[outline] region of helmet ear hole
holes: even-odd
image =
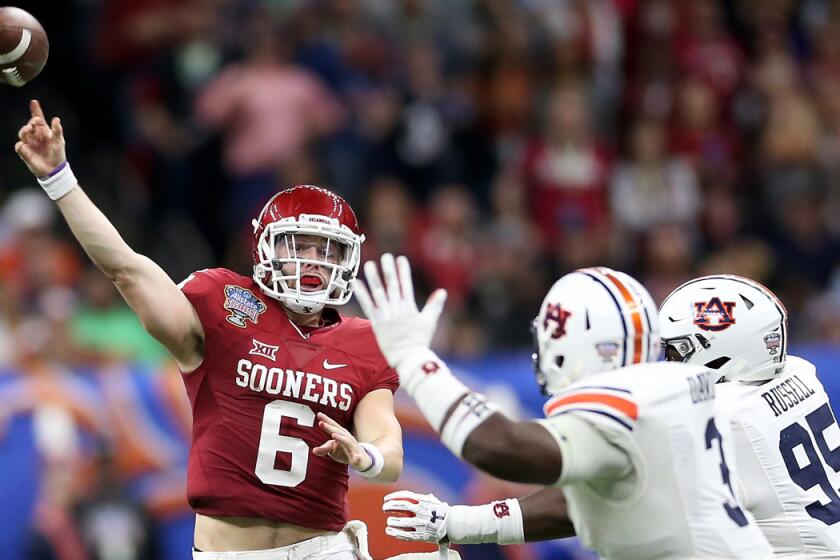
[[[709,362],[705,364],[705,366],[714,369],[720,369],[724,365],[730,361],[729,357],[723,356],[725,357],[720,357]]]
[[[558,368],[562,368],[563,366],[564,360],[564,356],[560,355],[555,358],[555,363]]]

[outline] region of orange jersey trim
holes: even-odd
[[[638,418],[638,407],[635,402],[625,398],[601,393],[576,393],[568,396],[561,397],[547,404],[545,412],[546,416],[550,416],[556,409],[566,405],[581,403],[586,403],[603,405],[614,409],[620,412],[634,420]]]

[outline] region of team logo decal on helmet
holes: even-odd
[[[234,285],[225,285],[224,292],[226,297],[223,307],[232,313],[225,319],[230,323],[240,328],[246,328],[247,324],[247,320],[251,320],[254,324],[258,323],[259,315],[263,313],[267,310],[267,306],[249,290],[240,286]]]
[[[602,342],[596,344],[596,350],[598,354],[604,362],[608,363],[612,362],[615,357],[618,353],[620,346],[617,342]]]
[[[736,304],[730,301],[724,302],[718,297],[714,297],[706,302],[694,302],[695,309],[694,324],[703,330],[716,332],[725,330],[736,323],[733,311]]]
[[[767,335],[763,339],[766,347],[769,351],[769,355],[777,355],[779,349],[781,345],[781,334],[773,332]]]
[[[563,309],[561,304],[549,303],[547,307],[545,316],[543,320],[543,329],[549,329],[549,322],[554,322],[554,327],[551,333],[551,338],[558,339],[566,334],[565,326],[568,319],[571,315],[571,312]]]

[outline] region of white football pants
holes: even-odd
[[[350,521],[341,532],[329,535],[314,537],[288,546],[272,549],[253,551],[231,552],[203,552],[193,551],[193,560],[371,560],[368,550],[367,539],[367,529],[364,523],[360,521]]]

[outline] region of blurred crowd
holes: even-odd
[[[9,141],[0,154],[0,363],[8,365],[52,357],[86,363],[128,358],[154,362],[162,356],[101,274],[91,267],[11,149],[17,128],[27,120],[27,99],[39,97],[48,115],[61,115],[76,176],[133,247],[160,263],[178,281],[196,269],[223,265],[250,275],[251,218],[280,186],[308,183],[328,186],[352,202],[365,231],[364,260],[388,251],[410,255],[421,287],[446,287],[451,295],[437,345],[447,354],[465,356],[530,345],[528,327],[546,289],[558,275],[582,266],[608,265],[638,276],[659,301],[686,279],[705,273],[737,273],[767,283],[788,306],[794,341],[840,344],[840,27],[840,0],[175,0],[26,0],[18,4],[39,17],[51,39],[50,61],[44,73],[26,88],[0,90],[0,134]]]

